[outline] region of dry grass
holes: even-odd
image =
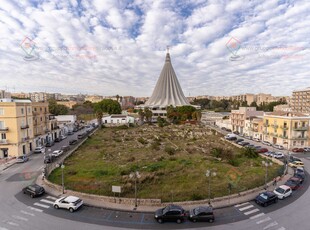
[[[106,195],[114,195],[111,191],[112,184],[122,186],[122,197],[134,197],[134,181],[127,176],[133,171],[138,170],[141,175],[138,186],[138,197],[143,198],[158,198],[164,201],[177,201],[203,199],[208,198],[208,179],[205,175],[207,169],[211,169],[217,172],[217,176],[211,177],[212,197],[228,195],[228,183],[232,182],[234,186],[232,192],[238,192],[255,187],[264,183],[265,168],[261,165],[261,158],[249,159],[239,155],[240,149],[220,139],[220,134],[215,135],[204,127],[184,125],[180,126],[169,126],[162,128],[154,126],[144,126],[136,128],[103,128],[85,142],[83,146],[65,161],[65,183],[67,188],[90,193]],[[233,155],[239,166],[234,168],[227,160],[215,158],[211,153],[213,148],[221,148]],[[56,169],[50,176],[50,180],[60,184],[60,170]],[[269,170],[269,176],[270,180],[279,173],[280,166],[274,165]]]

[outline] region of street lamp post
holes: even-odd
[[[64,186],[64,170],[65,166],[62,162],[61,166],[60,164],[57,164],[56,166],[61,168],[62,172],[62,193],[64,194],[65,193],[64,189],[65,191]]]
[[[267,185],[268,175],[268,167],[271,166],[272,166],[272,162],[262,161],[263,166],[267,167],[266,168],[265,177],[265,189],[267,189]]]
[[[134,179],[135,183],[135,208],[137,208],[137,181],[141,176],[138,171],[137,171],[130,173],[129,177]]]
[[[216,176],[216,172],[213,171],[213,173],[211,170],[207,170],[206,174],[207,175],[205,176],[209,178],[208,183],[208,190],[209,202],[208,202],[210,206],[211,204],[211,176]]]

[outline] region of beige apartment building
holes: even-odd
[[[290,105],[292,109],[292,111],[297,112],[303,113],[310,114],[310,87],[307,88],[302,90],[299,90],[293,91],[292,97],[290,101]]]
[[[249,105],[253,102],[255,101],[255,95],[253,94],[243,94],[239,95],[232,96],[229,98],[233,101],[236,100],[234,101],[245,102],[243,101],[247,102],[248,106]]]
[[[33,122],[34,138],[35,146],[40,146],[44,145],[48,142],[52,142],[55,138],[59,136],[59,129],[57,125],[57,121],[54,116],[49,113],[48,104],[48,102],[33,102],[32,105],[33,118]]]
[[[0,158],[9,157],[15,157],[32,152],[35,147],[33,141],[34,136],[33,125],[33,121],[32,104],[30,100],[17,100],[8,98],[10,99],[0,99]]]
[[[310,117],[305,115],[301,113],[287,112],[272,112],[270,113],[265,113],[264,118],[264,127],[263,136],[265,141],[268,141],[273,144],[278,144],[283,146],[289,149],[296,147],[304,147],[309,145],[309,125]]]
[[[247,120],[251,117],[257,116],[261,116],[265,113],[262,111],[256,111],[256,107],[239,107],[239,109],[237,110],[232,110],[231,113],[230,117],[233,131],[237,131],[242,134],[244,133],[246,126],[245,127],[246,120]]]

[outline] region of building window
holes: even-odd
[[[30,108],[28,108],[28,112],[30,115],[31,110],[30,112]]]
[[[287,134],[286,131],[283,131],[283,137],[286,137]]]
[[[42,107],[40,107],[40,111],[42,111]]]
[[[35,113],[37,110],[37,108],[34,108]]]
[[[302,127],[305,127],[305,122],[302,122]]]
[[[296,146],[296,141],[293,141],[293,146]]]
[[[0,108],[0,115],[4,115],[4,109],[2,108]]]
[[[298,126],[298,122],[295,122],[294,124],[294,128],[297,128]]]
[[[304,145],[304,141],[301,141],[301,145],[303,146]]]
[[[24,108],[21,108],[21,114],[24,114]]]
[[[0,128],[4,128],[4,121],[0,121]]]
[[[1,139],[4,140],[6,139],[6,133],[1,133]]]

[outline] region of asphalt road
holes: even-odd
[[[215,210],[216,221],[212,224],[208,223],[194,223],[187,221],[181,224],[171,223],[158,224],[155,221],[152,213],[143,213],[123,212],[84,206],[76,212],[71,213],[66,210],[57,210],[52,207],[52,203],[57,198],[47,194],[41,197],[33,199],[26,195],[22,194],[21,189],[27,185],[32,184],[36,177],[42,173],[43,166],[43,154],[33,154],[28,162],[21,164],[16,164],[0,173],[0,200],[1,204],[0,213],[0,230],[23,229],[27,230],[56,229],[86,229],[90,230],[105,229],[197,229],[205,228],[219,230],[225,229],[236,230],[250,229],[252,230],[261,229],[268,230],[309,229],[308,224],[308,208],[310,204],[308,186],[309,188],[309,174],[305,181],[302,188],[294,192],[292,196],[273,205],[266,207],[261,207],[257,205],[253,201],[237,206]],[[73,135],[51,147],[53,151],[68,143],[72,139],[78,134]],[[304,158],[306,168],[310,167],[310,152],[308,160],[306,155],[300,153],[300,158]]]

